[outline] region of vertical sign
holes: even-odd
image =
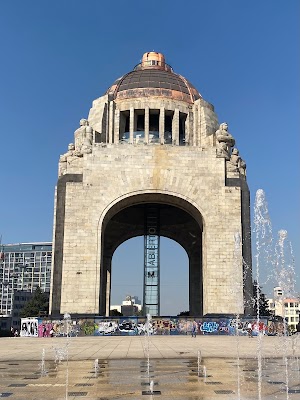
[[[143,306],[144,314],[150,314],[157,317],[160,313],[160,247],[159,224],[159,210],[158,206],[152,205],[147,205],[145,208],[145,224],[144,247],[144,287]]]

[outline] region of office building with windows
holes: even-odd
[[[282,316],[280,317],[286,318],[287,323],[291,331],[295,331],[297,325],[299,321],[300,309],[300,298],[288,298],[284,297],[283,290],[279,287],[274,287],[274,295],[273,299],[267,299],[270,311],[272,315]]]
[[[52,242],[39,242],[37,243],[23,243],[2,245],[0,259],[0,305],[1,327],[6,330],[4,317],[10,318],[13,326],[18,326],[19,315],[19,311],[23,306],[31,297],[37,287],[40,287],[43,292],[50,293],[52,249]],[[15,309],[17,305],[18,310]]]

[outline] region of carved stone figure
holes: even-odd
[[[80,127],[75,131],[74,135],[75,139],[75,143],[76,155],[79,156],[83,154],[88,154],[92,152],[93,135],[93,131],[91,127],[89,125],[88,120],[84,119],[80,119]]]
[[[228,173],[229,172],[239,172],[239,169],[241,160],[238,149],[234,148],[232,151],[230,158],[230,159],[226,164]]]
[[[217,146],[217,157],[221,157],[226,159],[227,160],[231,159],[230,158],[230,151],[231,147],[233,147],[235,143],[235,141],[233,137],[228,131],[228,125],[227,123],[223,123],[221,124],[220,124],[219,128],[216,132]]]
[[[74,133],[75,144],[75,148],[76,150],[80,150],[84,140],[85,136],[86,125],[88,121],[85,119],[81,119],[79,122],[80,126],[79,127]]]
[[[246,176],[246,163],[242,158],[240,161],[239,167],[239,171],[241,175]]]
[[[68,146],[68,152],[66,154],[69,156],[73,156],[75,151],[75,145],[72,143],[71,142]]]
[[[68,146],[68,151],[64,154],[60,156],[59,161],[59,176],[63,175],[66,172],[67,168],[68,157],[72,157],[75,156],[75,147],[73,143],[70,143]]]
[[[81,148],[81,152],[84,154],[88,154],[92,153],[93,134],[93,130],[92,129],[90,126],[86,125],[85,130],[85,137]]]

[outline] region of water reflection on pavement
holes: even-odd
[[[8,398],[21,400],[46,399],[83,399],[90,400],[121,399],[145,399],[150,398],[199,400],[222,399],[239,399],[238,392],[241,400],[258,399],[258,384],[257,363],[256,359],[241,359],[237,365],[237,360],[233,359],[203,358],[198,366],[197,359],[161,359],[151,360],[148,372],[145,360],[130,360],[126,359],[116,360],[99,360],[97,370],[95,370],[93,361],[45,361],[46,376],[42,375],[37,361],[0,362],[0,398]],[[262,400],[289,399],[300,399],[300,375],[298,359],[289,359],[288,376],[289,385],[288,392],[285,384],[286,370],[282,358],[272,359],[263,359],[262,374]],[[148,396],[149,384],[152,379],[154,384],[154,394]],[[206,366],[206,376],[198,371],[203,371],[203,366]],[[65,386],[68,374],[68,387]]]

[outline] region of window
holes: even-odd
[[[120,120],[119,140],[122,142],[128,142],[129,140],[130,121],[130,115],[129,111],[122,111],[120,114]]]
[[[164,143],[167,144],[172,144],[172,139],[173,141],[172,134],[172,124],[174,113],[174,112],[169,110],[165,110],[165,118],[164,137]]]
[[[149,111],[149,143],[159,143],[159,110],[151,109]]]
[[[179,143],[180,145],[184,145],[186,144],[185,131],[185,125],[187,117],[187,114],[179,112]]]

